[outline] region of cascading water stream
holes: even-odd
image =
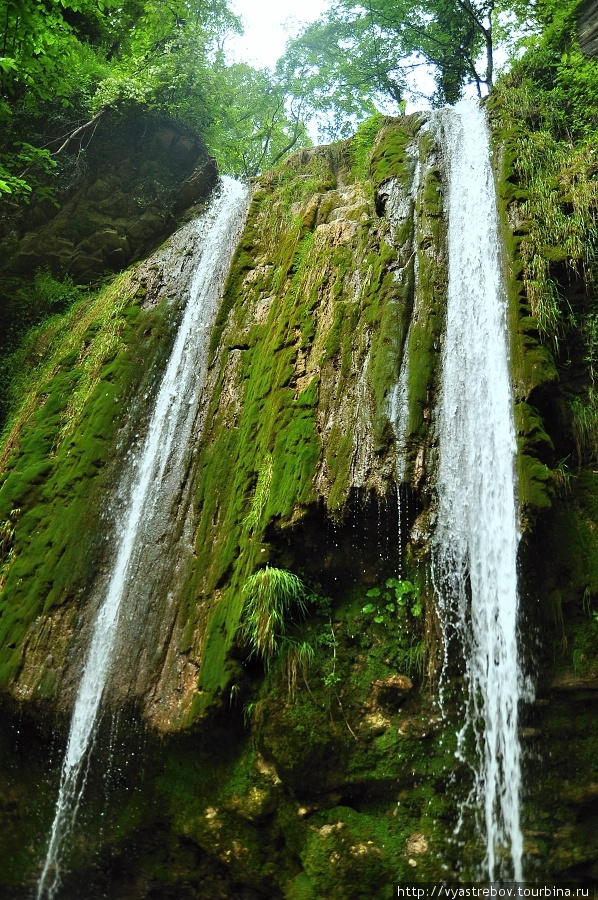
[[[88,756],[93,742],[102,697],[110,669],[123,598],[129,577],[135,570],[134,562],[145,525],[159,505],[164,488],[169,472],[183,471],[206,377],[209,340],[229,266],[246,216],[248,190],[239,183],[224,177],[221,193],[198,223],[202,235],[201,254],[192,277],[190,294],[156,401],[144,446],[137,460],[128,501],[117,536],[118,546],[104,599],[97,613],[87,657],[75,703],[47,854],[38,884],[37,900],[54,898],[60,882],[60,861],[66,840],[71,832],[85,783]]]
[[[518,732],[518,703],[521,697],[521,677],[517,641],[518,604],[516,562],[519,533],[515,493],[515,438],[508,357],[505,293],[501,276],[497,210],[485,113],[475,101],[463,101],[453,108],[441,111],[436,117],[448,175],[448,221],[449,279],[446,329],[442,357],[442,380],[437,419],[439,454],[437,481],[438,510],[433,549],[433,578],[438,593],[445,648],[445,669],[453,652],[464,655],[467,720],[459,736],[459,754],[471,763],[472,747],[465,743],[473,737],[477,757],[474,788],[470,801],[484,812],[486,838],[486,877],[522,880],[522,839],[519,808],[521,777]],[[510,854],[511,865],[498,864],[497,855]]]
[[[418,290],[419,268],[418,241],[418,195],[421,178],[421,163],[417,158],[408,200],[411,206],[410,212],[413,222],[413,239],[412,243],[414,307],[405,339],[398,380],[390,396],[389,416],[394,431],[397,456],[397,482],[400,483],[408,480],[406,453],[406,444],[409,422],[409,351],[413,321],[417,318],[420,299]],[[387,214],[394,225],[393,218],[401,220],[391,205]],[[399,500],[399,518],[401,514],[401,505]]]
[[[421,177],[421,167],[418,144],[410,148],[415,158],[414,170],[410,189],[405,197],[401,195],[396,181],[391,182],[385,213],[392,228],[396,229],[410,218],[412,222],[411,254],[407,265],[413,261],[413,307],[410,321],[404,341],[398,379],[389,397],[389,418],[394,432],[396,452],[397,515],[399,550],[398,572],[402,573],[403,569],[404,515],[407,511],[401,495],[401,485],[409,480],[406,448],[409,425],[409,353],[413,323],[418,316],[420,299],[418,290],[419,274],[418,229],[418,199]]]

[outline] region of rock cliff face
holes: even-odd
[[[59,209],[49,200],[25,209],[18,218],[12,217],[4,223],[2,272],[4,277],[33,274],[38,267],[48,268],[56,274],[69,275],[77,282],[90,282],[107,273],[119,271],[146,255],[174,231],[181,212],[206,199],[217,181],[217,169],[199,136],[178,123],[139,114],[124,121],[99,119],[85,150],[74,142],[72,150],[66,149],[67,158],[62,165],[64,173],[58,187],[61,204]]]
[[[81,814],[82,829],[67,864],[63,896],[75,896],[83,874],[92,896],[217,898],[387,898],[393,881],[473,880],[483,852],[472,816],[455,836],[456,812],[470,789],[469,766],[455,755],[459,681],[447,685],[444,718],[437,705],[441,637],[427,567],[434,480],[434,419],[447,278],[443,155],[424,115],[380,122],[345,144],[300,152],[258,180],[213,337],[204,431],[189,468],[188,486],[168,545],[157,555],[146,619],[122,634]],[[158,253],[38,332],[31,340],[23,406],[14,416],[4,445],[0,495],[0,677],[7,728],[2,737],[1,878],[13,897],[25,896],[36,874],[54,800],[67,719],[91,617],[109,564],[123,450],[141,437],[185,294],[194,234],[190,225]],[[541,335],[522,258],[530,231],[526,185],[517,164],[522,138],[498,102],[492,112],[508,286],[522,518],[522,606],[528,668],[538,680],[537,702],[524,712],[523,737],[528,743],[523,810],[527,877],[591,879],[597,876],[595,713],[598,636],[591,596],[597,590],[593,460],[586,456],[573,473],[560,463],[575,441],[560,400],[587,369],[581,349],[572,347],[568,368]],[[243,616],[251,579],[267,565],[299,576],[305,586],[305,612],[287,623],[287,639],[268,666],[252,648]],[[112,196],[106,176],[96,172],[89,188],[100,205]],[[402,390],[409,413],[399,430],[394,410]]]

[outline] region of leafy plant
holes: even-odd
[[[267,668],[286,637],[288,615],[294,606],[303,615],[306,610],[306,589],[302,580],[292,573],[283,569],[267,566],[248,578],[243,588],[245,600],[242,616],[242,632],[252,648],[252,652],[261,656]]]
[[[403,581],[395,578],[389,578],[385,583],[385,589],[375,587],[367,591],[366,596],[378,602],[368,602],[361,610],[364,615],[373,615],[373,621],[377,624],[384,624],[388,616],[409,609],[411,615],[417,618],[422,615],[422,604],[416,586],[408,580]]]

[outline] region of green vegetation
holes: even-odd
[[[261,178],[256,187],[245,232],[238,249],[212,341],[213,363],[218,375],[207,418],[208,426],[198,453],[196,563],[184,587],[182,652],[192,652],[199,628],[207,630],[202,645],[198,695],[185,721],[192,723],[221,693],[227,696],[241,676],[233,648],[242,622],[246,583],[267,565],[297,571],[291,556],[281,563],[274,551],[286,533],[291,547],[295,528],[322,497],[330,514],[342,520],[348,499],[356,455],[356,430],[365,427],[376,453],[391,457],[394,452],[388,417],[388,398],[399,371],[401,348],[413,301],[413,278],[398,281],[394,272],[399,264],[413,272],[413,234],[401,235],[399,247],[386,221],[375,216],[372,197],[355,180],[354,165],[364,168],[383,158],[388,176],[410,181],[414,168],[404,166],[405,141],[391,125],[383,129],[374,145],[374,128],[364,129],[364,140],[299,153]],[[403,128],[414,137],[422,120],[405,116]],[[322,421],[329,421],[330,434],[322,442]],[[437,263],[436,278],[441,283],[441,263]],[[392,463],[386,470],[392,479]]]
[[[528,31],[534,10],[520,0],[402,0],[370,0],[366,10],[358,0],[336,0],[324,14],[290,42],[277,68],[292,93],[317,114],[323,134],[345,136],[353,130],[355,122],[372,114],[378,107],[403,114],[406,99],[419,97],[409,78],[422,66],[434,71],[436,88],[432,101],[436,106],[457,102],[465,84],[475,83],[479,96],[494,84],[494,50],[496,44],[511,49],[511,36],[518,27]]]
[[[202,135],[218,158],[223,171],[252,175],[281,158],[299,140],[309,140],[301,117],[287,104],[285,88],[265,70],[261,71],[244,64],[227,64],[222,48],[227,35],[241,32],[240,20],[231,11],[226,0],[204,2],[135,0],[122,4],[114,0],[68,0],[47,4],[24,0],[9,0],[4,4],[0,34],[0,192],[15,200],[44,200],[68,181],[73,149],[82,155],[100,119],[124,117],[139,107],[180,120]]]
[[[242,632],[254,652],[263,658],[266,667],[272,662],[287,634],[289,626],[289,616],[292,611],[304,615],[306,611],[306,590],[302,581],[295,575],[282,569],[266,566],[249,577],[243,587],[245,602],[242,615]],[[300,650],[294,666],[306,657],[305,650]]]
[[[371,116],[360,124],[351,140],[350,151],[352,158],[352,175],[356,181],[367,182],[370,171],[370,159],[375,141],[383,124],[383,116],[379,113]]]
[[[15,402],[4,435],[1,457],[3,466],[0,482],[0,520],[2,524],[2,569],[0,579],[1,637],[0,680],[4,686],[13,680],[22,665],[23,641],[36,617],[59,610],[65,638],[56,638],[54,653],[65,651],[73,598],[92,582],[103,552],[105,527],[99,515],[103,497],[116,478],[119,455],[115,450],[117,438],[140,426],[135,416],[131,417],[131,406],[138,391],[152,393],[156,374],[151,365],[162,365],[173,337],[173,308],[163,303],[148,313],[139,309],[143,293],[129,275],[122,276],[98,294],[76,301],[63,316],[55,316],[32,332],[20,353],[21,370],[13,390],[20,403]],[[29,689],[33,690],[44,673],[41,660]],[[43,690],[53,693],[52,678]],[[141,359],[150,364],[146,369],[138,366]]]
[[[520,492],[527,516],[531,510],[549,508],[563,483],[557,459],[575,459],[580,467],[596,460],[595,424],[598,420],[595,383],[595,353],[596,216],[597,209],[595,144],[598,126],[592,103],[580,101],[586,90],[591,97],[598,74],[597,59],[583,56],[577,44],[577,4],[546,1],[537,7],[541,29],[528,40],[529,50],[498,83],[488,104],[498,152],[500,197],[505,221],[504,237],[509,259],[509,285],[514,372],[517,404],[515,412],[519,447],[518,464]],[[542,423],[545,407],[540,400],[548,385],[559,406],[562,425]]]
[[[72,863],[77,873],[118,871],[121,861],[154,894],[198,889],[205,897],[233,896],[242,888],[275,898],[386,897],[394,882],[478,878],[482,848],[467,818],[455,840],[455,808],[472,788],[468,764],[456,755],[457,683],[446,684],[444,712],[440,716],[434,686],[441,636],[426,576],[434,452],[433,418],[446,282],[442,181],[433,134],[421,130],[422,114],[393,120],[374,114],[349,142],[299,152],[259,178],[212,339],[205,427],[190,464],[189,554],[179,558],[170,596],[177,606],[173,631],[160,639],[160,682],[119,715],[131,718],[117,738],[98,735],[98,749],[117,746],[116,785],[101,816],[76,841]],[[595,875],[596,721],[590,710],[598,667],[597,413],[598,315],[596,308],[596,114],[586,95],[594,90],[594,61],[581,57],[575,45],[573,5],[543,2],[537,5],[546,27],[489,100],[505,239],[523,522],[521,598],[533,636],[536,606],[540,703],[522,713],[522,737],[551,742],[540,778],[525,781],[526,862],[555,877],[589,878]],[[0,682],[22,705],[7,717],[18,723],[30,697],[52,710],[88,588],[107,558],[102,499],[118,481],[123,451],[144,427],[145,396],[151,400],[172,340],[177,303],[142,308],[145,291],[133,272],[88,290],[42,270],[23,296],[25,342],[5,362],[2,391],[8,415],[0,480]],[[224,7],[203,7],[197,28],[176,2],[177,21],[158,22],[158,5],[73,3],[55,8],[56,28],[70,35],[73,67],[97,24],[84,97],[61,93],[86,124],[95,115],[124,114],[139,102],[202,127],[230,171],[258,172],[300,133],[298,107],[273,117],[284,96],[266,75],[207,56],[207,35],[219,36]],[[407,45],[390,20],[388,42],[376,16],[431,11],[429,39],[462,39],[462,57],[437,56],[438,98],[457,96],[464,80],[491,79],[463,56],[488,48],[479,27],[467,29],[449,3],[374,5],[355,30],[354,5],[342,2],[289,52],[311,53],[341,14],[361,54],[321,55],[320,80],[328,67],[346,78],[334,101],[359,117],[375,105],[347,76],[369,53],[379,91],[403,87],[381,58]],[[38,863],[32,838],[49,813],[50,776],[39,771],[48,746],[40,736],[24,758],[18,791],[3,779],[0,836],[11,857],[0,879],[22,885]],[[399,494],[406,553],[384,545],[384,501],[395,504],[396,461],[388,398],[406,354],[409,375],[408,474]],[[407,200],[418,158],[421,172],[420,191],[397,228],[380,214],[391,178]],[[17,164],[8,157],[5,187],[42,196],[47,173],[26,172],[28,187],[8,181]],[[146,16],[108,59],[107,40],[133,10]],[[5,83],[13,138],[26,117],[24,94]],[[238,94],[253,118],[224,111],[225,94]],[[1,743],[7,771],[22,757],[4,732]],[[135,753],[134,779],[126,757],[132,733],[148,744]],[[91,791],[104,802],[105,781],[91,770]],[[35,83],[37,58],[29,59],[28,82]],[[312,80],[310,105],[323,105]]]
[[[385,583],[385,591],[377,587],[368,590],[366,597],[376,599],[376,603],[370,602],[363,607],[362,612],[366,614],[376,613],[373,622],[380,624],[385,623],[387,619],[386,613],[392,615],[409,607],[412,616],[417,617],[421,616],[422,607],[416,586],[409,581],[404,581],[389,577]]]

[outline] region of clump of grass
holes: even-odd
[[[572,422],[572,429],[580,466],[587,457],[595,461],[598,457],[598,393],[591,387],[585,400],[580,397],[575,397],[571,404]]]
[[[538,318],[541,329],[558,345],[567,309],[567,302],[560,294],[551,267],[555,262],[562,262],[571,276],[581,277],[590,289],[593,281],[592,272],[598,238],[596,219],[598,204],[598,184],[593,177],[596,165],[595,148],[587,144],[574,149],[542,133],[529,135],[524,142],[525,150],[521,155],[528,161],[520,166],[522,178],[528,187],[528,200],[522,204],[522,214],[530,224],[529,234],[522,240],[521,251],[527,292],[532,314]],[[530,159],[535,165],[530,169]]]
[[[421,680],[423,680],[425,668],[426,650],[426,644],[424,640],[417,641],[412,641],[410,645],[402,655],[403,664],[408,675],[415,675]]]
[[[570,470],[568,462],[571,456],[568,456],[558,461],[552,471],[552,475],[557,493],[563,496],[571,492],[571,482],[576,476]]]
[[[289,612],[294,608],[301,614],[306,614],[306,589],[304,583],[294,574],[283,569],[267,566],[248,578],[243,588],[245,601],[242,618],[242,632],[252,648],[252,652],[261,656],[267,668],[278,651],[287,633]]]
[[[250,510],[243,523],[249,531],[255,530],[259,525],[265,507],[269,497],[272,478],[273,464],[272,456],[269,452],[265,457],[264,461],[259,471],[255,490]]]
[[[290,699],[294,699],[296,693],[298,678],[301,675],[306,685],[308,685],[307,678],[309,667],[314,657],[314,649],[308,641],[294,641],[287,638],[284,642],[284,648],[286,651],[284,659],[284,671],[287,683],[288,694]]]
[[[578,129],[575,138],[554,119],[555,96],[540,83],[529,79],[520,67],[496,89],[495,105],[500,111],[500,127],[503,134],[516,135],[513,168],[522,196],[513,205],[526,227],[520,246],[524,282],[532,316],[537,318],[541,334],[558,352],[560,343],[571,326],[580,330],[582,338],[588,344],[590,355],[594,352],[593,336],[584,334],[584,319],[573,315],[567,293],[567,281],[574,279],[582,281],[588,298],[594,297],[597,273],[595,260],[598,244],[598,181],[595,177],[598,165],[594,123],[589,133],[585,128]],[[571,125],[571,110],[566,118]]]

